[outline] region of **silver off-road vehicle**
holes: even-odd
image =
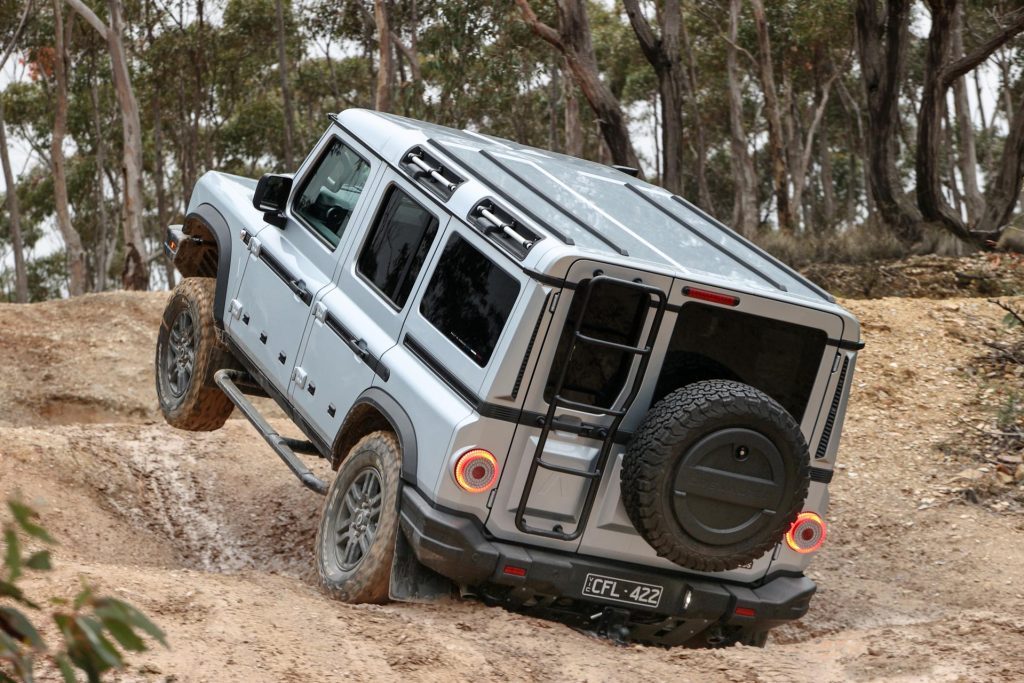
[[[615,637],[659,645],[764,643],[769,628],[804,615],[816,586],[802,573],[824,540],[828,492],[859,341],[859,323],[825,292],[680,197],[636,179],[629,168],[611,168],[503,140],[369,111],[340,113],[295,174],[251,180],[211,171],[197,183],[184,225],[170,227],[166,247],[184,278],[168,302],[156,349],[156,388],[168,423],[187,430],[217,430],[237,406],[304,485],[326,496],[316,544],[316,562],[325,590],[346,601],[415,600],[461,591],[494,603],[550,615]],[[262,417],[246,395],[272,396],[307,439],[284,438]],[[338,471],[330,486],[312,473],[295,454],[323,457]]]

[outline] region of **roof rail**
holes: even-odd
[[[671,219],[702,240],[743,267],[774,287],[782,291],[788,291],[784,285],[776,281],[713,240],[704,235],[688,223],[662,206],[642,190],[631,183],[625,183],[626,187]]]
[[[548,204],[621,255],[629,256],[628,252],[609,238],[570,212],[508,166],[487,150],[480,150],[480,154],[531,191]]]
[[[773,262],[785,272],[805,284],[814,292],[831,303],[835,303],[835,297],[815,283],[801,274],[793,268],[779,259],[773,256],[755,243],[741,235],[691,203],[683,198],[672,194],[671,199],[699,215],[710,222],[715,227],[741,242],[763,257]]]

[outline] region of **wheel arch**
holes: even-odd
[[[397,436],[402,455],[402,480],[415,485],[417,472],[417,445],[415,431],[411,418],[393,397],[379,387],[371,387],[362,393],[352,406],[345,418],[332,446],[332,467],[337,470],[353,446],[362,438],[368,434],[381,429],[391,431]]]
[[[231,258],[231,235],[228,223],[219,210],[209,203],[204,203],[197,207],[186,216],[183,232],[194,239],[183,243],[175,256],[174,265],[184,277],[210,277],[217,278],[214,305],[214,318],[218,327],[223,327],[223,315],[226,308],[227,289]]]

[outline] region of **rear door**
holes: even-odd
[[[577,261],[570,269],[567,280],[578,285],[561,291],[555,303],[551,332],[547,337],[526,395],[524,419],[517,428],[487,523],[489,531],[500,538],[573,551],[579,547],[589,485],[598,486],[608,473],[599,471],[605,432],[613,426],[616,411],[627,410],[619,429],[631,429],[637,419],[629,408],[635,378],[643,357],[624,349],[646,345],[657,317],[648,288],[667,294],[673,279],[588,261]],[[557,394],[563,405],[555,410],[552,425],[541,448],[548,407]],[[573,326],[580,319],[580,333],[597,342],[572,344]],[[622,449],[621,443],[610,443],[605,471]],[[549,469],[537,466],[530,484],[532,464],[538,452]],[[581,316],[587,288],[592,286],[585,313]],[[516,518],[525,495],[522,518],[518,525]]]
[[[328,444],[332,441],[354,401],[376,380],[388,384],[392,371],[381,358],[395,343],[419,280],[424,265],[448,219],[447,215],[419,190],[389,169],[383,174],[375,205],[367,208],[368,229],[358,231],[354,247],[344,259],[335,279],[337,286],[327,288],[311,309],[312,322],[292,390],[293,403],[303,412]]]

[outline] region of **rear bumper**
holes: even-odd
[[[402,491],[401,526],[419,561],[426,566],[460,584],[471,586],[490,584],[516,589],[521,595],[566,598],[657,615],[706,624],[718,623],[758,631],[804,616],[816,588],[815,584],[804,576],[775,578],[756,588],[718,582],[701,577],[690,577],[625,563],[500,542],[486,536],[478,520],[432,507],[416,489],[406,486]],[[605,598],[582,594],[588,574],[664,587],[657,606],[644,606],[609,597]],[[508,566],[516,568],[514,575],[505,571]]]

